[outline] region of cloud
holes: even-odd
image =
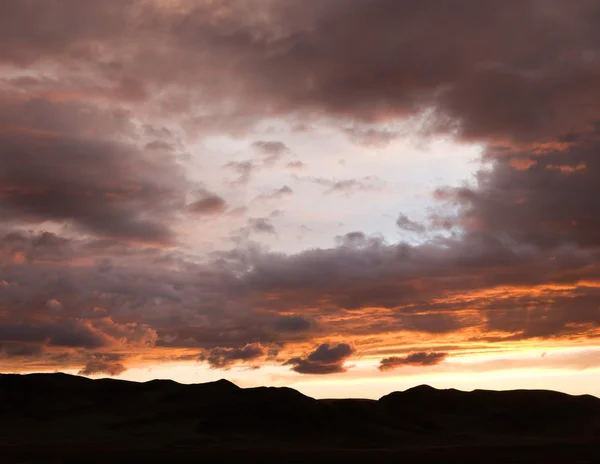
[[[294,170],[298,170],[302,169],[306,167],[306,164],[300,161],[293,161],[286,164],[286,168]]]
[[[226,369],[238,362],[244,363],[255,362],[266,354],[265,349],[258,343],[246,344],[243,348],[215,348],[207,355],[202,355],[199,360],[208,362],[211,367],[215,369]]]
[[[0,343],[0,358],[33,358],[41,356],[43,352],[43,348],[40,344],[30,343]]]
[[[145,149],[150,150],[168,151],[172,151],[173,147],[168,143],[164,141],[160,140],[155,140],[146,144]]]
[[[250,145],[254,150],[260,154],[260,158],[240,161],[230,161],[224,166],[239,175],[233,183],[235,185],[244,185],[251,181],[254,174],[259,171],[271,167],[284,156],[284,154],[289,152],[289,148],[282,142],[278,141],[255,141]]]
[[[5,221],[35,225],[50,221],[100,236],[140,242],[168,244],[174,239],[169,224],[175,211],[180,209],[189,184],[177,165],[170,156],[160,153],[149,155],[132,143],[119,140],[117,136],[127,130],[117,126],[114,116],[99,110],[83,112],[84,106],[73,103],[58,103],[34,99],[24,102],[0,93],[3,109],[0,113],[0,126],[7,124],[9,129],[0,131],[0,209]],[[127,118],[123,117],[121,122],[127,127]],[[96,132],[93,137],[86,133],[92,130]]]
[[[468,235],[419,245],[391,244],[358,232],[350,234],[334,248],[309,250],[295,254],[271,253],[258,248],[240,248],[217,256],[206,264],[186,262],[179,254],[165,250],[128,249],[118,244],[96,246],[94,241],[70,240],[50,234],[10,234],[3,241],[0,304],[3,314],[0,337],[3,343],[31,343],[58,348],[121,349],[149,350],[152,346],[171,347],[242,349],[251,339],[266,347],[289,342],[293,359],[293,343],[309,342],[317,336],[375,337],[393,333],[451,334],[465,328],[477,329],[468,335],[490,343],[531,338],[585,336],[600,325],[595,308],[600,298],[596,289],[576,281],[596,276],[595,256],[587,250],[574,247],[552,250],[553,260],[548,259],[549,250],[503,242],[486,235]],[[63,309],[55,312],[47,303],[51,298],[61,302]],[[75,255],[85,263],[77,267],[65,266]],[[13,262],[14,253],[22,253],[26,260]],[[569,283],[565,291],[551,288]],[[315,324],[307,330],[305,320]]]
[[[286,144],[280,141],[256,141],[252,143],[252,147],[258,151],[265,156],[263,163],[268,166],[273,164],[282,158],[284,154],[290,151]]]
[[[252,147],[260,151],[269,156],[274,155],[278,156],[289,150],[289,148],[283,142],[279,141],[256,141],[252,143]]]
[[[258,248],[241,248],[215,256],[215,260],[204,264],[186,262],[179,254],[164,250],[129,249],[117,244],[98,247],[84,240],[67,240],[57,235],[11,234],[3,240],[0,305],[3,312],[0,337],[3,344],[30,344],[68,351],[74,348],[151,352],[152,347],[201,349],[242,350],[251,339],[266,349],[284,344],[299,370],[337,371],[341,364],[322,366],[315,357],[296,355],[294,345],[334,334],[355,339],[381,337],[384,346],[388,335],[418,333],[419,340],[431,333],[439,337],[467,328],[474,341],[491,343],[532,338],[586,337],[600,325],[596,308],[600,298],[597,288],[576,281],[596,276],[595,256],[577,247],[552,250],[555,259],[548,260],[548,251],[474,235],[417,245],[389,244],[361,233],[352,233],[335,248],[310,250],[294,254],[271,253]],[[89,263],[75,267],[64,266],[74,255]],[[61,302],[63,309],[55,312],[47,303],[51,298]],[[23,253],[27,260],[12,263],[14,252]],[[61,365],[71,365],[82,361],[71,357]],[[47,354],[44,362],[57,364]],[[104,260],[92,260],[99,252]]]
[[[590,194],[598,189],[597,181],[600,177],[600,167],[593,156],[599,145],[595,134],[581,141],[578,146],[565,150],[552,150],[537,158],[537,163],[526,170],[515,169],[507,159],[497,159],[491,171],[479,173],[477,186],[446,190],[439,193],[447,195],[445,199],[463,208],[459,220],[462,227],[506,235],[516,241],[544,247],[554,247],[569,243],[575,243],[587,247],[598,245],[597,237],[592,233],[597,224],[598,205]],[[554,165],[573,166],[573,171],[547,168]],[[584,170],[575,170],[582,162],[588,167]]]
[[[397,317],[405,330],[436,334],[440,334],[449,333],[477,324],[477,318],[461,318],[456,315],[442,312],[438,313],[431,308],[430,310],[421,314],[399,314]]]
[[[375,236],[371,237],[360,231],[353,231],[341,236],[334,237],[336,242],[340,247],[356,248],[358,249],[362,248],[366,248],[379,245],[383,243],[383,239],[379,236]]]
[[[304,318],[300,316],[282,316],[277,319],[276,324],[277,329],[286,332],[301,332],[309,330],[311,327],[311,322]]]
[[[104,374],[111,376],[116,376],[126,371],[127,369],[120,361],[119,363],[120,356],[116,355],[95,354],[93,359],[89,360],[83,368],[77,373],[80,375],[87,375],[85,376]]]
[[[26,261],[35,261],[39,260],[50,261],[66,261],[74,258],[77,254],[74,249],[74,240],[46,231],[40,232],[39,234],[17,230],[6,233],[0,235],[0,254],[6,260],[12,261],[17,256],[21,256]],[[51,297],[48,301],[52,301]]]
[[[226,164],[225,167],[230,169],[234,171],[239,177],[232,183],[238,185],[247,184],[250,180],[253,174],[259,167],[251,161],[247,160],[248,161],[233,161]]]
[[[384,371],[392,370],[396,368],[409,365],[410,366],[428,366],[441,363],[448,355],[448,353],[436,352],[415,352],[403,357],[396,357],[396,356],[383,359],[380,361],[379,370]]]
[[[344,343],[340,343],[334,346],[327,343],[319,345],[317,349],[304,358],[295,357],[286,361],[285,365],[291,365],[293,371],[303,374],[329,374],[345,372],[348,368],[344,366],[345,361],[356,351],[349,345]]]
[[[265,193],[260,195],[255,198],[258,200],[270,200],[279,199],[283,198],[287,196],[293,195],[293,190],[289,186],[285,185],[280,188],[274,190],[269,193]]]
[[[68,65],[74,62],[96,72],[94,90],[102,95],[155,96],[157,108],[186,114],[189,124],[206,131],[225,130],[239,132],[267,117],[318,113],[363,124],[400,119],[428,110],[434,112],[429,126],[441,131],[456,128],[466,137],[537,139],[560,129],[566,131],[579,129],[593,118],[598,91],[596,63],[584,51],[595,49],[598,35],[595,29],[596,7],[594,1],[546,5],[533,0],[500,2],[495,0],[474,7],[466,0],[460,0],[453,9],[442,0],[434,0],[426,7],[414,1],[378,0],[374,2],[327,0],[323,5],[303,2],[286,3],[270,2],[252,6],[243,1],[230,2],[226,12],[212,3],[180,2],[178,8],[149,2],[91,1],[82,6],[72,1],[37,3],[34,8],[11,4],[2,6],[1,16],[12,20],[2,26],[0,60],[14,66],[39,65],[54,61]],[[58,8],[61,13],[50,27],[46,22],[47,16]],[[562,110],[550,118],[546,110],[558,107]]]
[[[284,344],[296,369],[340,371],[344,362],[330,364],[297,355],[303,345],[332,336],[378,339],[382,345],[392,344],[386,337],[468,337],[489,344],[535,339],[583,339],[597,336],[600,269],[600,197],[599,126],[600,69],[594,54],[599,42],[597,2],[541,2],[533,0],[448,1],[326,0],[319,2],[228,2],[226,8],[214,2],[141,2],[130,0],[0,2],[0,158],[0,341],[3,355],[24,364],[28,356],[43,365],[76,365],[87,363],[76,351],[114,350],[145,351],[173,348],[243,350],[250,340],[268,349]],[[246,239],[226,253],[200,257],[180,242],[181,214],[191,208],[200,214],[225,211],[225,200],[212,192],[188,205],[194,186],[184,173],[186,154],[178,151],[210,134],[251,136],[273,121],[302,130],[319,124],[340,128],[352,141],[378,147],[403,134],[405,123],[419,136],[450,136],[457,142],[482,144],[484,165],[474,178],[460,187],[440,188],[436,194],[440,212],[418,223],[401,214],[396,225],[407,232],[428,233],[421,244],[392,243],[358,230],[337,238],[337,246],[290,253],[270,252]],[[301,161],[288,161],[289,146],[278,140],[257,140],[250,148],[252,159],[227,163],[238,184],[248,184],[256,172],[279,162],[290,170],[305,167]],[[383,190],[385,183],[376,177],[300,178],[333,195]],[[258,216],[248,222],[244,234],[276,234],[272,220]]]
[[[351,140],[367,147],[382,148],[386,147],[391,142],[400,136],[399,130],[387,127],[381,128],[354,124],[353,126],[342,129],[349,136]]]
[[[7,323],[0,325],[0,339],[4,342],[20,342],[45,344],[52,346],[73,348],[77,347],[89,349],[99,348],[107,345],[106,339],[100,334],[91,329],[87,326],[77,321],[59,321],[51,323],[42,323],[38,324],[30,323]]]
[[[53,311],[59,311],[63,309],[63,307],[61,303],[57,300],[55,299],[51,299],[47,301],[47,308]]]
[[[423,225],[418,223],[411,220],[404,214],[400,214],[396,221],[397,226],[401,229],[406,231],[415,233],[422,234],[426,231],[426,227]]]
[[[147,165],[152,171],[139,173],[139,177],[122,178],[116,181],[114,176],[121,171],[133,168],[126,165],[128,156],[121,148],[100,143],[96,145],[71,141],[59,144],[52,140],[45,140],[45,146],[38,148],[26,148],[18,142],[0,147],[0,158],[4,159],[0,173],[2,184],[0,207],[8,220],[20,219],[32,223],[49,220],[62,221],[72,220],[86,230],[105,236],[151,242],[168,242],[173,238],[169,229],[159,217],[168,212],[160,210],[172,201],[177,202],[175,190],[165,185],[161,187],[158,179],[154,185],[150,180],[142,190],[138,190],[137,185],[144,182],[144,175],[158,176],[159,170],[152,172],[155,168]],[[156,214],[156,219],[146,219],[139,214],[140,206]],[[169,179],[168,167],[162,166],[163,179]]]
[[[298,177],[299,180],[305,180],[326,187],[325,193],[329,194],[336,193],[340,193],[349,195],[361,191],[382,191],[384,184],[382,180],[375,176],[366,176],[359,179],[353,179],[333,180],[322,178],[311,178],[313,177],[302,178]]]
[[[261,234],[265,234],[276,235],[276,230],[268,218],[252,218],[248,219],[249,225],[251,231]]]
[[[224,213],[227,206],[226,201],[221,197],[213,193],[206,191],[201,191],[202,195],[199,199],[188,205],[188,209],[195,214],[204,215],[212,215]]]

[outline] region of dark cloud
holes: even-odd
[[[46,1],[34,0],[23,3],[3,3],[0,10],[1,24],[1,36],[0,60],[22,64],[27,64],[49,57],[76,55],[78,51],[85,57],[90,58],[91,46],[95,41],[109,40],[113,36],[122,34],[124,29],[132,18],[133,8],[139,2],[127,0],[121,2],[114,0],[102,1],[93,1],[85,5],[73,0],[54,0]],[[31,31],[21,28],[26,23],[32,27]],[[46,19],[54,13],[54,20],[50,24]]]
[[[277,319],[276,324],[276,328],[282,331],[289,332],[301,332],[309,330],[311,327],[311,322],[304,318],[300,316],[282,316]]]
[[[528,286],[571,283],[597,275],[596,254],[576,248],[553,249],[551,254],[546,250],[499,239],[488,235],[469,234],[455,239],[441,239],[417,246],[402,244],[389,245],[377,240],[366,241],[364,235],[356,234],[359,246],[344,244],[329,250],[311,250],[289,256],[276,255],[262,256],[252,263],[252,271],[244,277],[246,284],[270,296],[269,307],[275,309],[291,305],[298,311],[316,306],[328,311],[350,310],[359,312],[365,308],[388,308],[396,313],[396,330],[403,329],[433,333],[443,333],[467,327],[481,326],[483,313],[460,316],[470,308],[485,310],[489,297],[482,296],[471,300],[432,304],[428,302],[466,293],[498,286],[515,286],[515,292]],[[569,323],[562,320],[562,328]],[[384,330],[371,327],[371,331]]]
[[[368,236],[364,233],[360,231],[353,231],[346,234],[342,236],[336,236],[335,240],[338,246],[352,248],[368,248],[373,246],[377,246],[383,244],[383,239],[378,236]]]
[[[240,161],[230,161],[224,166],[238,175],[237,179],[231,183],[235,185],[242,185],[247,184],[258,171],[268,168],[273,167],[285,154],[289,152],[289,148],[282,142],[276,141],[255,141],[251,145],[260,156],[256,158]]]
[[[461,227],[507,236],[516,241],[544,247],[553,247],[574,243],[586,247],[594,247],[600,245],[595,231],[600,227],[600,203],[595,201],[596,193],[600,194],[600,166],[596,156],[599,146],[598,135],[594,134],[583,140],[578,145],[566,150],[551,150],[536,159],[537,163],[525,169],[518,169],[511,165],[510,156],[495,160],[491,171],[481,171],[475,186],[437,192],[441,197],[462,207],[462,214],[459,219]],[[562,170],[553,167],[562,166]]]
[[[62,322],[33,324],[19,323],[7,323],[0,325],[0,339],[4,342],[19,342],[47,344],[49,346],[68,347],[73,348],[77,347],[90,349],[104,347],[107,343],[106,339],[100,334],[86,326],[75,321],[60,321]]]
[[[250,180],[254,172],[260,167],[251,161],[247,160],[248,161],[233,161],[226,164],[225,167],[231,169],[238,175],[237,179],[232,183],[239,185],[243,184],[247,184]]]
[[[360,144],[370,147],[378,148],[387,146],[390,142],[399,137],[400,134],[397,129],[373,127],[355,124],[353,126],[342,129],[349,136],[351,140]]]
[[[426,227],[423,225],[411,220],[404,214],[400,214],[396,221],[397,226],[401,229],[410,232],[421,234],[426,231]]]
[[[127,369],[120,361],[121,357],[119,355],[109,354],[95,354],[78,373],[80,375],[88,375],[86,376],[105,374],[111,376],[116,376],[126,371]]]
[[[173,147],[168,143],[164,141],[160,140],[155,140],[153,141],[148,143],[145,147],[146,150],[173,151]]]
[[[23,260],[28,261],[44,260],[45,261],[65,261],[74,258],[77,254],[74,248],[74,240],[59,236],[53,233],[45,231],[38,234],[22,231],[13,231],[0,236],[0,253],[7,261],[9,257],[15,260],[18,256],[22,256]]]
[[[466,318],[459,318],[452,314],[442,313],[436,313],[432,311],[422,314],[402,314],[397,317],[402,323],[405,330],[415,331],[438,334],[453,332],[468,326],[476,325],[477,320]]]
[[[579,335],[583,335],[600,325],[600,313],[598,309],[600,302],[600,293],[595,289],[583,285],[569,295],[555,295],[545,298],[530,296],[524,296],[517,298],[506,298],[491,302],[484,306],[486,329],[491,332],[504,332],[498,339],[513,340],[522,340],[534,338],[546,339]]]
[[[276,235],[276,229],[274,225],[270,222],[268,218],[249,218],[249,226],[251,231],[261,234],[265,234]]]
[[[436,130],[456,128],[466,137],[537,139],[557,130],[574,131],[588,123],[597,112],[598,64],[590,58],[600,41],[595,27],[599,9],[594,1],[586,0],[572,4],[526,0],[494,0],[476,5],[467,0],[459,0],[450,7],[445,0],[433,0],[426,6],[415,0],[375,0],[327,0],[323,2],[265,2],[258,5],[242,0],[229,2],[226,11],[211,3],[181,2],[178,8],[134,0],[123,2],[92,0],[82,7],[73,0],[35,1],[26,5],[4,4],[0,13],[3,18],[0,59],[13,64],[58,62],[84,64],[98,72],[113,88],[161,87],[160,108],[195,112],[193,123],[203,129],[239,130],[268,116],[316,112],[367,123],[403,118],[433,107]],[[54,23],[47,25],[47,17],[54,13]],[[144,85],[122,84],[138,80]],[[180,88],[190,89],[183,96]]]
[[[403,357],[391,357],[380,360],[379,370],[383,371],[392,370],[396,368],[409,365],[410,366],[428,366],[441,363],[448,355],[448,353],[436,352],[415,352]]]
[[[475,235],[412,246],[404,244],[389,244],[361,233],[352,233],[335,248],[311,250],[291,255],[265,252],[259,248],[240,248],[220,255],[206,265],[190,263],[168,250],[134,250],[67,239],[55,235],[10,234],[5,238],[0,279],[1,343],[27,343],[62,348],[109,349],[129,346],[147,350],[151,346],[214,349],[226,359],[239,354],[251,339],[266,348],[283,343],[308,342],[316,336],[373,336],[403,331],[442,334],[470,327],[479,329],[471,335],[490,342],[536,338],[583,336],[599,326],[597,289],[576,282],[597,276],[596,255],[576,247],[552,250],[553,259],[549,260],[549,251]],[[296,358],[293,364],[302,370],[338,371],[343,364],[327,364],[318,355]],[[550,291],[527,298],[510,295],[529,286],[554,284],[574,286],[564,294],[554,294]],[[515,286],[501,295],[476,292],[499,286]],[[90,264],[73,267],[64,265],[76,255]],[[29,260],[13,262],[14,250],[22,250]],[[57,300],[63,308],[58,312],[47,306],[49,300]],[[375,320],[367,308],[381,308]],[[89,260],[100,253],[103,260]]]
[[[356,351],[349,345],[344,343],[340,343],[334,346],[326,343],[320,345],[317,349],[304,358],[295,357],[290,359],[284,364],[293,366],[291,369],[296,372],[303,374],[329,374],[345,372],[347,369],[344,365],[345,361]]]
[[[54,265],[35,261],[5,266],[0,276],[5,285],[0,293],[0,304],[15,318],[35,315],[33,309],[68,326],[77,318],[88,322],[74,326],[96,334],[95,339],[111,345],[122,338],[141,345],[153,339],[148,327],[107,319],[108,310],[113,317],[148,325],[158,331],[159,345],[166,346],[241,348],[251,339],[266,344],[309,339],[315,332],[300,330],[311,308],[319,308],[329,315],[344,316],[349,309],[360,314],[364,307],[388,308],[390,317],[380,316],[382,324],[374,324],[365,313],[360,334],[372,334],[403,330],[430,333],[447,333],[467,327],[481,327],[482,333],[504,331],[507,337],[526,338],[560,336],[572,333],[576,323],[578,333],[598,326],[591,289],[582,285],[574,290],[579,297],[567,295],[562,298],[524,300],[482,296],[470,298],[464,302],[453,296],[448,303],[442,301],[449,292],[459,294],[501,285],[534,285],[570,282],[593,275],[593,257],[587,252],[566,248],[551,261],[543,250],[514,247],[495,241],[474,237],[417,246],[389,245],[355,232],[348,241],[333,249],[308,251],[291,256],[239,249],[206,266],[192,265],[170,258],[164,253],[129,255],[130,264],[97,265],[70,270],[59,261]],[[352,324],[341,322],[334,326],[326,321],[318,326],[323,336],[333,329],[339,334],[357,333]],[[294,311],[293,319],[280,321],[252,312],[253,306],[276,313]],[[63,309],[57,313],[49,310],[47,302],[52,299],[60,301]],[[48,331],[38,334],[35,338],[27,338],[30,342],[46,340]],[[519,309],[531,308],[537,300],[540,310],[534,314]],[[78,253],[85,249],[75,243],[70,245]],[[14,336],[3,334],[5,340],[18,341]]]
[[[134,145],[111,137],[124,131],[114,116],[97,110],[85,112],[82,105],[33,100],[23,103],[12,98],[4,98],[0,91],[0,100],[4,100],[5,106],[0,113],[0,125],[7,124],[11,129],[0,131],[0,210],[5,221],[34,225],[48,221],[69,225],[89,233],[126,240],[167,244],[174,239],[169,226],[173,212],[181,208],[188,183],[174,159],[163,153],[154,153],[150,156]],[[93,130],[99,136],[93,137],[87,133]],[[122,118],[125,125],[128,119]]]
[[[16,355],[17,348],[22,353],[22,348],[32,349],[30,358],[38,360],[38,366],[59,362],[55,356],[60,353],[69,354],[75,349],[79,350],[136,348],[143,349],[152,348],[156,338],[156,332],[130,315],[123,318],[123,312],[114,320],[105,307],[112,313],[119,313],[112,300],[120,295],[130,299],[136,290],[124,280],[112,274],[115,270],[102,260],[98,260],[99,255],[109,256],[113,253],[123,259],[144,253],[110,241],[99,246],[95,240],[69,239],[47,232],[38,234],[19,232],[11,232],[0,239],[0,338],[6,356]],[[89,263],[79,267],[70,265],[74,259]],[[143,300],[137,299],[137,305]]]
[[[265,154],[270,156],[273,155],[279,156],[289,150],[289,149],[283,142],[279,141],[256,141],[251,144],[255,149],[259,150]]]
[[[206,355],[201,355],[200,360],[208,362],[211,368],[226,369],[238,362],[244,363],[255,362],[266,354],[265,349],[258,343],[246,344],[243,348],[215,348]]]
[[[38,344],[24,343],[12,343],[0,343],[0,358],[32,358],[39,357],[43,352],[42,345]]]
[[[252,143],[252,147],[257,150],[265,156],[262,162],[267,165],[271,165],[275,163],[283,157],[287,153],[291,150],[281,141],[256,141]]]
[[[593,336],[598,328],[598,294],[592,283],[600,279],[598,124],[600,119],[599,8],[596,1],[491,0],[487,2],[431,0],[326,0],[319,2],[253,2],[231,0],[224,7],[214,2],[156,2],[125,0],[31,0],[0,3],[0,61],[6,71],[0,79],[0,340],[5,359],[36,348],[97,350],[126,346],[184,346],[217,349],[215,363],[240,360],[258,350],[244,347],[250,339],[266,345],[310,339],[313,330],[303,330],[303,321],[314,320],[319,336],[372,335],[406,331],[440,335],[471,327],[474,338],[489,342],[538,338]],[[177,126],[188,137],[217,132],[243,135],[266,118],[275,118],[305,131],[316,121],[333,125],[357,142],[380,146],[400,134],[397,124],[413,120],[416,134],[452,134],[458,141],[483,143],[486,165],[471,184],[437,191],[441,212],[420,224],[400,215],[397,225],[408,232],[430,232],[422,244],[391,243],[357,231],[338,238],[337,247],[290,254],[272,253],[248,244],[200,265],[194,257],[154,247],[175,244],[177,215],[185,210],[189,187],[176,152],[183,136],[163,125]],[[280,141],[259,140],[253,144],[253,159],[228,163],[239,184],[248,183],[256,170],[268,167],[291,151]],[[340,372],[352,348],[342,344],[289,360],[298,372]],[[383,190],[383,182],[374,177],[334,179],[306,178],[330,194]],[[190,206],[202,212],[225,210],[224,200],[212,193]],[[268,218],[252,218],[245,232],[276,234]],[[423,362],[416,353],[390,363]],[[302,168],[300,161],[288,161],[287,168]],[[374,322],[369,307],[382,311]],[[122,363],[93,358],[89,363]],[[493,294],[501,286],[507,295]]]
[[[231,2],[226,14],[208,4],[196,7],[173,18],[164,12],[156,24],[176,22],[180,25],[172,37],[161,35],[162,30],[151,31],[166,44],[175,43],[180,56],[171,57],[175,69],[185,68],[189,80],[195,77],[201,88],[210,84],[199,72],[209,67],[222,82],[210,81],[215,101],[227,95],[244,117],[251,101],[255,115],[315,110],[338,116],[370,122],[418,113],[425,107],[437,108],[436,127],[458,126],[465,136],[501,136],[508,134],[531,138],[546,133],[560,123],[573,126],[592,113],[595,106],[581,95],[597,92],[595,63],[577,51],[594,50],[598,43],[594,20],[599,15],[594,2],[583,1],[574,6],[555,1],[549,5],[533,1],[493,1],[475,6],[465,0],[451,6],[442,0],[424,6],[415,1],[378,0],[374,2],[331,0],[315,4],[308,2],[269,2],[252,8],[244,1]],[[538,110],[555,106],[564,103],[563,117],[543,118]],[[190,54],[198,58],[194,66],[183,62],[183,57]],[[175,73],[162,72],[162,79],[175,79]],[[507,30],[514,32],[507,38]]]
[[[199,199],[188,205],[188,209],[195,214],[204,215],[212,215],[225,213],[224,212],[227,206],[226,201],[221,197],[213,193],[206,191],[201,191],[202,194]]]
[[[45,139],[32,146],[29,141],[17,138],[0,145],[0,180],[2,184],[0,207],[6,220],[22,219],[30,223],[50,220],[61,221],[72,221],[86,230],[105,236],[151,242],[170,242],[172,238],[171,232],[161,219],[161,208],[179,201],[176,190],[167,184],[161,185],[159,171],[165,180],[169,180],[169,173],[163,165],[143,164],[136,167],[125,147],[103,143],[90,143],[86,141]],[[156,219],[147,219],[139,213],[144,207],[157,215]],[[120,173],[131,173],[119,179],[114,178]],[[150,176],[157,176],[154,182]]]

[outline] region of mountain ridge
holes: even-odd
[[[55,372],[51,373],[29,373],[25,374],[15,373],[0,373],[0,386],[1,388],[3,379],[12,378],[63,378],[80,379],[85,382],[116,382],[125,384],[144,385],[153,385],[164,384],[184,386],[222,386],[233,387],[240,390],[263,389],[283,389],[292,390],[310,398],[320,401],[337,401],[341,400],[358,401],[378,401],[390,395],[406,393],[427,392],[427,393],[440,392],[455,392],[461,394],[492,393],[499,393],[497,394],[516,392],[541,393],[542,394],[546,393],[568,397],[577,398],[584,398],[588,397],[600,401],[600,397],[590,394],[584,394],[576,395],[558,391],[546,389],[522,389],[500,390],[479,389],[467,390],[461,390],[453,388],[438,388],[425,384],[421,384],[410,387],[405,390],[396,390],[386,394],[377,399],[360,397],[339,398],[333,397],[314,398],[304,394],[294,388],[286,386],[269,386],[241,387],[228,379],[224,378],[212,381],[195,383],[183,383],[170,379],[159,378],[146,381],[136,381],[120,379],[109,377],[90,378],[88,377],[60,372]]]
[[[183,384],[163,379],[135,382],[112,379],[92,379],[64,374],[0,374],[0,446],[44,446],[49,445],[125,447],[145,448],[149,446],[168,447],[294,447],[321,449],[398,449],[417,446],[510,446],[570,444],[600,444],[600,399],[591,395],[572,395],[546,390],[513,390],[509,391],[437,389],[424,385],[389,393],[376,400],[362,399],[314,399],[288,387],[264,387],[242,388],[225,379],[201,384]]]

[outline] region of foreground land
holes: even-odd
[[[288,464],[354,463],[383,464],[403,463],[434,464],[446,463],[454,464],[597,464],[600,460],[600,450],[598,446],[588,445],[546,445],[544,446],[520,446],[516,447],[500,446],[479,447],[475,446],[447,447],[413,447],[402,449],[349,450],[345,449],[315,450],[297,449],[275,450],[268,449],[188,448],[139,449],[71,448],[56,447],[40,448],[2,449],[2,463],[42,463],[46,464],[83,463],[95,464],[106,463],[199,463]]]
[[[512,391],[508,392],[439,390],[424,386],[389,394],[378,400],[315,400],[289,388],[260,388],[242,389],[227,381],[190,385],[166,381],[140,383],[111,380],[94,380],[62,374],[34,374],[30,375],[0,375],[0,453],[2,462],[195,462],[337,462],[390,462],[585,463],[600,462],[600,399],[588,395],[572,396],[550,391]]]

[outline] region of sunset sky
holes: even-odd
[[[0,2],[0,372],[62,372],[137,380],[168,378],[187,383],[227,378],[241,386],[286,385],[316,397],[374,397],[424,383],[443,388],[476,389],[542,388],[600,396],[600,2],[592,0],[12,0]]]

